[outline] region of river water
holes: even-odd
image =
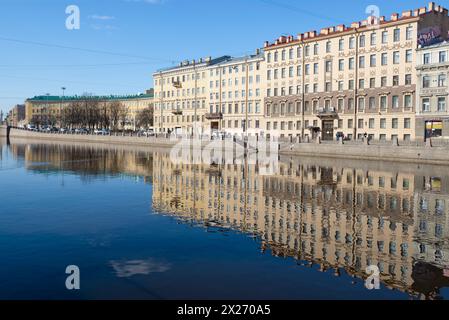
[[[173,162],[168,151],[147,148],[34,142],[16,140],[10,145],[0,144],[0,252],[2,256],[0,270],[0,299],[434,299],[449,298],[449,167],[413,164],[310,158],[283,158],[273,175],[261,175],[257,165],[245,163],[225,164],[182,164]],[[76,265],[80,271],[80,290],[68,290],[65,285],[68,265]],[[380,272],[380,289],[368,290],[365,286],[367,266],[376,266]]]

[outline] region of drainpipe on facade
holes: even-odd
[[[359,62],[359,31],[357,27],[355,30],[356,51],[355,56],[355,73],[354,94],[354,119],[353,128],[354,126],[353,133],[353,140],[356,141],[357,139],[357,129],[358,125],[357,121],[358,103],[358,88],[359,82],[358,84],[359,78],[358,80]]]

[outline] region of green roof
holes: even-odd
[[[48,102],[70,101],[97,100],[106,101],[123,100],[146,99],[150,99],[154,97],[154,94],[141,94],[139,95],[120,95],[98,96],[76,96],[78,95],[72,96],[45,96],[47,95],[41,96],[36,96],[32,98],[27,99],[26,101],[32,101],[37,102],[41,101],[43,102],[50,101]]]

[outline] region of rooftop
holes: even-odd
[[[191,61],[187,60],[184,61],[179,63],[179,65],[171,67],[160,69],[155,72],[155,74],[160,73],[172,71],[189,67],[190,68],[194,66],[198,67],[203,66],[208,66],[220,63],[224,61],[230,60],[232,58],[229,56],[223,56],[216,58],[212,59],[211,57],[208,57],[204,59],[194,60]]]
[[[264,45],[265,50],[292,43],[314,41],[320,38],[334,35],[336,36],[346,32],[350,32],[358,29],[367,28],[372,25],[380,24],[380,25],[417,18],[428,13],[436,13],[448,15],[448,10],[440,5],[436,5],[434,2],[430,2],[427,7],[422,7],[418,9],[404,11],[401,15],[397,13],[393,13],[390,20],[387,20],[385,16],[376,17],[372,16],[365,20],[352,23],[350,27],[343,24],[341,25],[323,28],[319,32],[315,31],[311,31],[304,33],[300,33],[296,38],[292,35],[288,36],[281,36],[272,43],[266,41]]]
[[[125,100],[146,99],[150,99],[155,96],[152,94],[137,94],[135,95],[119,95],[97,96],[80,96],[76,95],[74,96],[45,96],[47,95],[36,96],[32,98],[27,99],[26,101],[38,102],[41,101],[43,102],[68,101],[98,100],[105,101]]]

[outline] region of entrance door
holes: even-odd
[[[325,141],[330,141],[334,140],[334,121],[332,120],[323,120],[322,125],[322,140]]]
[[[219,130],[219,122],[211,122],[211,132],[214,132]]]

